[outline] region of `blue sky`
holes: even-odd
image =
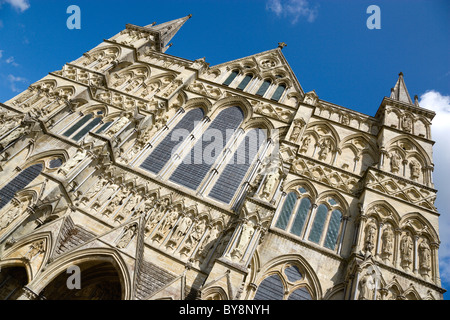
[[[433,138],[436,142],[434,153],[436,189],[440,190],[436,204],[441,214],[440,220],[441,238],[440,255],[443,286],[450,289],[450,224],[448,206],[443,199],[450,199],[450,192],[446,186],[450,176],[448,147],[445,138],[449,136],[450,106],[450,1],[426,0],[390,0],[386,1],[344,0],[225,0],[221,1],[193,0],[138,1],[32,0],[0,0],[0,102],[8,100],[51,71],[59,70],[66,63],[74,60],[101,42],[123,30],[127,23],[144,26],[153,22],[161,23],[191,14],[193,18],[187,22],[173,40],[174,44],[167,53],[193,60],[204,57],[211,66],[275,48],[280,41],[288,43],[283,52],[305,91],[315,90],[319,98],[374,116],[384,96],[388,96],[401,70],[404,74],[406,84],[412,99],[417,93],[422,107],[433,109],[437,114],[433,126]],[[81,30],[70,30],[66,27],[67,7],[74,4],[81,8]],[[374,4],[381,8],[381,29],[369,30],[365,24],[370,15],[366,13],[367,7]]]

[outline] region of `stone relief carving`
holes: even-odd
[[[73,157],[69,158],[69,160],[60,167],[57,172],[62,175],[67,176],[69,172],[79,164],[87,155],[87,150],[80,148],[79,148]]]
[[[137,227],[136,223],[125,228],[124,232],[123,233],[117,242],[116,247],[119,248],[126,248],[131,241],[133,239],[137,232]]]

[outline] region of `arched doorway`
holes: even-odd
[[[123,298],[121,282],[119,274],[112,263],[103,261],[87,261],[77,265],[80,269],[80,289],[69,289],[67,283],[73,284],[72,277],[68,282],[68,279],[75,273],[71,272],[67,273],[63,272],[51,281],[42,292],[41,296],[48,300],[119,300]]]
[[[22,288],[28,283],[28,279],[26,269],[21,266],[13,266],[11,267],[2,267],[0,274],[0,300],[16,300],[23,292]]]

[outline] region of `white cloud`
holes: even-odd
[[[298,22],[300,18],[305,18],[309,22],[313,22],[316,18],[318,14],[317,6],[313,8],[310,5],[307,0],[268,0],[266,3],[266,10],[274,12],[278,17],[282,16],[288,19],[290,19],[292,24],[294,24]]]
[[[16,84],[19,83],[26,83],[28,80],[24,78],[20,77],[17,77],[13,75],[9,74],[7,78],[8,81],[10,85],[10,89],[14,92],[18,92],[22,91],[21,89],[17,88]]]
[[[450,162],[450,145],[449,141],[450,133],[450,96],[443,95],[437,91],[431,90],[421,95],[419,103],[421,107],[435,111],[436,115],[433,120],[431,128],[432,132],[432,138],[436,142],[433,148],[433,159],[435,166],[435,170],[433,175],[435,187],[438,191],[436,205],[440,214],[439,224],[441,243],[439,251],[441,275],[442,280],[450,283],[450,215],[448,201],[450,198],[450,189],[448,186],[450,179],[450,168],[448,165]]]
[[[4,0],[4,2],[8,3],[17,10],[23,12],[29,8],[30,6],[29,1],[27,0]]]
[[[10,57],[4,61],[7,62],[5,63],[11,64],[16,67],[20,65],[16,63],[14,57],[10,56],[12,57]]]

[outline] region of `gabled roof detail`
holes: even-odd
[[[270,78],[273,82],[285,83],[289,86],[293,86],[298,93],[302,96],[304,96],[304,92],[296,76],[282,52],[282,46],[277,47],[277,48],[234,60],[210,67],[211,70],[218,69],[225,67],[230,68],[236,68],[244,72],[252,72],[254,76],[256,76],[262,79]]]

